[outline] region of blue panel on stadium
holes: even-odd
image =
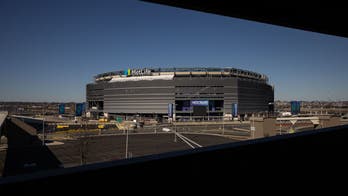
[[[173,104],[168,104],[168,116],[170,119],[173,115]]]
[[[236,103],[232,104],[232,114],[233,116],[237,116],[238,114],[238,107]]]
[[[59,104],[59,114],[64,114],[65,112],[65,104]]]
[[[85,108],[85,103],[77,103],[76,105],[75,116],[82,116],[83,113]]]

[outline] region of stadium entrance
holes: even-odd
[[[176,119],[179,121],[198,120],[212,120],[216,118],[217,119],[221,118],[222,115],[223,117],[223,104],[224,104],[223,100],[176,100],[175,104],[176,106],[175,111],[176,115]]]

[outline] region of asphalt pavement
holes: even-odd
[[[126,135],[114,135],[110,136],[102,136],[82,137],[75,140],[71,140],[59,141],[65,143],[62,145],[53,145],[47,146],[51,151],[62,164],[66,167],[77,166],[83,164],[95,163],[99,162],[123,159],[126,157]],[[174,142],[175,137],[173,133],[143,134],[129,134],[128,143],[128,157],[135,157],[168,152],[188,149],[192,148],[177,137],[177,142]],[[208,146],[238,141],[221,136],[200,134],[194,134],[182,134],[185,136],[203,146]]]

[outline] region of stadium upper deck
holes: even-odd
[[[268,78],[266,75],[246,70],[233,68],[145,68],[143,69],[128,69],[120,71],[116,71],[99,74],[94,77],[96,82],[110,81],[112,78],[119,77],[145,76],[173,75],[174,76],[205,76],[203,75],[210,76],[229,76],[242,77],[262,81],[268,83]]]

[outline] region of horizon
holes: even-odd
[[[51,104],[55,103],[59,104],[64,103],[85,103],[85,101],[76,101],[78,102],[73,101],[61,102],[51,101],[53,102],[45,101],[0,101],[0,103],[51,103]],[[274,100],[274,102],[289,102],[293,101],[306,102],[348,102],[348,100],[338,100],[340,101],[333,100],[329,101],[325,100],[311,100],[307,101],[301,100]]]

